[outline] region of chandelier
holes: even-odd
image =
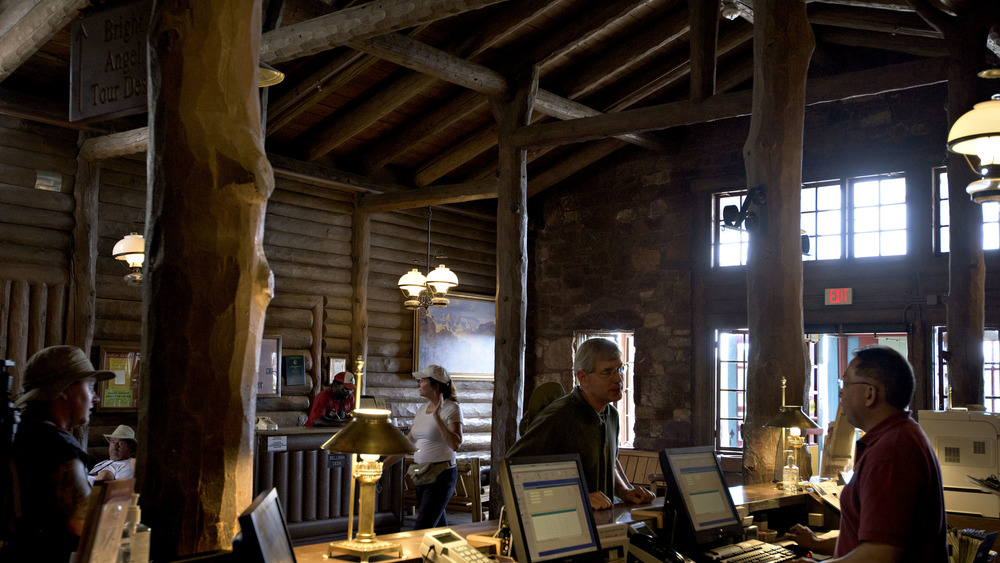
[[[137,286],[141,285],[142,277],[141,269],[144,261],[144,251],[145,253],[144,237],[134,232],[132,232],[116,243],[112,252],[112,256],[123,263],[130,271],[124,278],[127,285]]]
[[[407,309],[414,310],[431,306],[444,307],[448,305],[449,301],[446,296],[448,290],[458,284],[458,278],[452,271],[442,264],[432,271],[430,269],[430,243],[432,210],[428,207],[427,246],[427,265],[428,273],[425,277],[416,267],[403,275],[397,283],[405,298],[404,305]]]
[[[968,162],[970,154],[979,158],[979,167],[973,169],[982,179],[970,183],[966,190],[973,202],[982,203],[989,201],[1000,201],[1000,95],[994,95],[991,100],[976,104],[973,109],[956,120],[949,132],[947,147],[953,152],[965,155]]]

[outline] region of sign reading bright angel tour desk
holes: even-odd
[[[118,117],[146,112],[147,106],[147,38],[152,7],[152,0],[141,0],[104,11],[74,22],[71,29],[70,122],[97,117]]]

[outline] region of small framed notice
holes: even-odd
[[[98,382],[98,392],[100,400],[96,408],[101,411],[133,411],[137,410],[140,391],[139,379],[140,363],[140,346],[117,345],[101,347],[99,369],[112,371],[116,375],[111,379]]]
[[[257,397],[281,397],[281,357],[282,343],[280,335],[271,335],[262,337],[259,356],[257,386]]]

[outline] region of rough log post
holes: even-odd
[[[948,183],[950,208],[949,291],[947,307],[949,402],[948,406],[965,406],[971,404],[984,404],[983,357],[982,347],[985,313],[985,271],[982,230],[982,207],[972,202],[965,191],[966,186],[977,178],[963,156],[948,153]],[[975,77],[986,58],[987,38],[991,26],[1000,23],[1000,5],[994,0],[975,0],[958,7],[954,16],[949,15],[924,0],[911,0],[912,4],[924,19],[942,33],[948,47],[948,117],[951,124],[977,103],[988,99],[987,81]]]
[[[194,3],[158,0],[154,4],[149,42],[149,125],[146,276],[142,287],[144,308],[139,434],[156,438],[140,441],[138,477],[144,516],[155,531],[151,558],[156,560],[231,547],[238,514],[252,501],[253,429],[255,410],[255,375],[265,311],[273,291],[273,277],[267,265],[262,245],[266,204],[273,189],[273,173],[264,153],[256,79],[261,15],[259,1],[227,0]]]
[[[815,40],[806,16],[806,5],[800,0],[761,0],[755,3],[753,107],[750,132],[744,150],[748,187],[762,187],[767,204],[754,207],[760,222],[751,233],[747,268],[748,322],[750,345],[749,372],[747,384],[747,413],[742,431],[744,440],[744,477],[746,485],[772,480],[776,442],[780,436],[780,431],[762,428],[778,411],[781,404],[780,381],[783,376],[788,380],[787,404],[801,404],[805,394],[805,366],[803,353],[802,274],[800,235],[801,168],[806,75]]]
[[[74,196],[76,203],[74,210],[76,224],[73,230],[73,245],[71,255],[70,305],[68,313],[66,343],[77,346],[89,354],[95,331],[96,307],[96,278],[98,206],[100,169],[99,165],[78,157],[76,174],[74,184]],[[81,138],[81,145],[85,142]]]
[[[495,367],[491,453],[491,479],[489,514],[499,514],[501,503],[497,469],[506,452],[516,439],[517,423],[520,418],[524,389],[524,356],[526,344],[527,256],[527,164],[526,151],[517,147],[512,140],[516,130],[529,124],[538,83],[538,69],[533,67],[530,73],[518,82],[518,88],[511,100],[490,97],[491,107],[498,124],[499,176],[497,211],[497,277]]]
[[[354,294],[352,300],[351,343],[350,356],[347,363],[349,371],[355,371],[356,361],[359,357],[367,363],[367,341],[368,331],[367,294],[370,258],[371,232],[370,215],[360,211],[360,205],[363,193],[355,196],[355,209],[352,222],[352,286]],[[358,392],[358,398],[364,390]]]

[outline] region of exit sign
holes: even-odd
[[[824,290],[825,300],[825,305],[849,305],[853,304],[853,288],[829,288]]]

